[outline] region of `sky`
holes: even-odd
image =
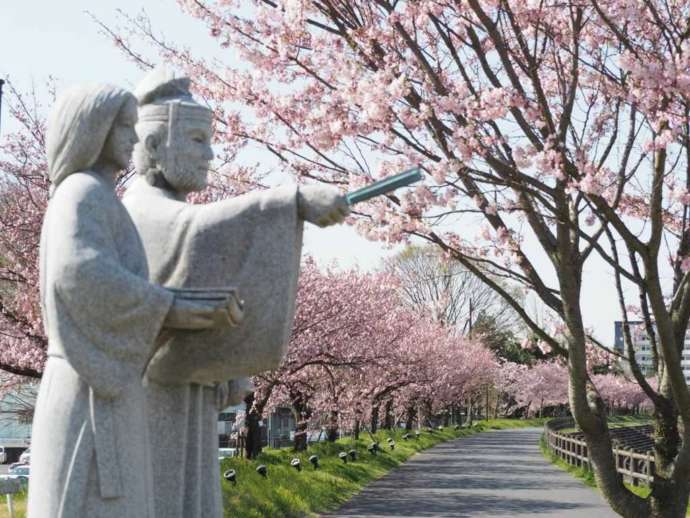
[[[50,76],[59,80],[59,84],[68,85],[72,83],[95,81],[112,83],[132,89],[142,77],[142,72],[124,57],[100,31],[89,13],[107,23],[118,23],[118,17],[115,7],[129,14],[136,14],[141,9],[142,1],[125,0],[97,2],[90,0],[65,0],[58,2],[35,0],[1,0],[0,5],[0,77],[8,77],[20,90],[28,90],[35,84],[38,90]],[[383,245],[362,239],[351,227],[343,226],[319,229],[308,224],[305,236],[305,252],[314,256],[320,264],[330,264],[336,260],[341,267],[358,267],[368,270],[378,267],[382,258],[396,253]],[[217,57],[224,57],[207,36],[203,25],[181,14],[174,0],[146,0],[146,12],[163,27],[165,35],[173,39],[178,33],[198,52]],[[12,126],[7,114],[2,113],[2,131],[10,131]]]
[[[166,37],[186,44],[197,54],[201,54],[208,58],[233,59],[230,51],[219,49],[207,35],[204,25],[180,12],[175,0],[120,0],[114,1],[72,0],[0,0],[0,78],[9,78],[18,89],[25,91],[35,85],[39,91],[49,77],[55,77],[60,85],[92,81],[107,82],[132,89],[142,77],[142,71],[126,59],[100,31],[91,14],[111,26],[121,23],[117,9],[134,16],[145,5],[149,16]],[[401,248],[389,250],[381,243],[370,242],[357,235],[351,227],[343,226],[319,229],[307,224],[304,251],[314,256],[319,264],[324,265],[337,261],[340,267],[359,267],[367,271],[378,267],[382,259],[393,254]],[[599,339],[612,344],[613,336],[613,321],[620,317],[610,272],[601,261],[591,261],[585,272],[583,291],[583,311],[586,324],[592,328]],[[12,131],[12,122],[3,111],[1,132]],[[546,257],[539,260],[545,268],[549,267]],[[257,155],[256,160],[261,161],[263,157]]]

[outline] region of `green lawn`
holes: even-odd
[[[274,518],[305,517],[336,508],[373,480],[381,477],[416,453],[440,442],[489,430],[542,426],[545,419],[516,420],[512,419],[476,420],[471,428],[435,430],[431,433],[423,430],[419,439],[403,440],[404,431],[381,431],[374,435],[383,451],[374,456],[366,450],[373,440],[367,433],[361,434],[360,440],[342,439],[334,443],[320,443],[312,445],[307,452],[296,454],[288,448],[280,449],[267,448],[255,462],[239,458],[225,459],[222,463],[222,470],[235,469],[237,474],[237,485],[222,480],[225,516],[236,518],[263,518],[267,516]],[[26,514],[26,493],[14,497],[16,518],[24,518]],[[338,458],[338,452],[357,449],[357,460],[346,464]],[[3,498],[0,502],[0,518],[9,518],[7,506]],[[300,459],[302,467],[301,473],[290,466],[290,460],[296,457]],[[320,467],[315,470],[309,462],[309,456],[318,454]],[[260,463],[267,467],[267,477],[263,478],[255,470]],[[395,449],[391,451],[388,445],[388,438],[395,440]]]
[[[25,518],[26,514],[26,498],[27,494],[25,490],[24,492],[17,494],[13,495],[13,502],[15,514],[15,518]],[[9,512],[7,502],[7,497],[3,495],[4,496],[0,496],[0,518],[9,518]]]
[[[228,459],[223,462],[223,469],[235,469],[237,474],[237,486],[223,480],[224,507],[226,516],[235,518],[288,517],[301,517],[335,509],[373,480],[381,477],[419,451],[444,441],[488,430],[535,426],[543,426],[544,419],[519,420],[500,419],[485,421],[476,421],[471,428],[458,430],[448,428],[433,433],[423,432],[419,439],[402,440],[403,431],[392,432],[382,431],[377,433],[376,437],[384,451],[377,455],[370,454],[366,447],[372,442],[368,434],[362,434],[359,441],[344,439],[334,443],[322,443],[311,446],[308,452],[297,455],[289,449],[266,449],[257,461],[238,459]],[[338,452],[356,449],[358,453],[357,461],[344,464],[338,457]],[[312,453],[320,457],[320,469],[314,470],[307,460]],[[268,471],[267,479],[262,477],[254,471],[258,464],[266,464]],[[290,460],[295,457],[300,458],[303,468],[300,473],[290,466]],[[395,441],[395,449],[391,452],[387,446],[388,437]]]

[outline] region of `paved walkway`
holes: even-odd
[[[518,429],[488,432],[444,443],[418,454],[383,478],[372,483],[336,512],[325,516],[341,518],[368,517],[477,517],[506,518],[534,516],[560,518],[611,518],[616,517],[598,493],[545,460],[537,446],[542,429]]]

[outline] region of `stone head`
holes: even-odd
[[[108,162],[115,169],[123,169],[128,166],[137,137],[134,128],[137,119],[136,100],[132,94],[123,89],[110,85],[83,85],[66,90],[58,99],[49,118],[46,140],[46,148],[48,163],[48,174],[54,190],[68,176],[75,172],[89,170],[98,162]]]
[[[145,175],[148,181],[155,185],[164,185],[179,194],[185,194],[204,189],[207,184],[208,168],[214,154],[211,146],[212,128],[212,112],[194,100],[189,91],[189,78],[177,76],[164,69],[155,69],[142,82],[136,93],[139,104],[139,120],[136,127],[139,140],[134,152],[134,162],[138,173]]]

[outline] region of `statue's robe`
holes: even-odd
[[[292,324],[302,241],[302,222],[297,216],[297,187],[279,188],[206,204],[193,205],[175,198],[170,191],[149,185],[143,177],[138,177],[126,191],[124,202],[142,238],[148,260],[151,280],[167,287],[212,288],[226,286],[236,287],[245,302],[245,319],[239,327],[197,332],[177,332],[164,339],[148,368],[145,383],[148,393],[157,515],[166,518],[217,518],[223,515],[219,475],[216,388],[217,384],[276,368],[285,352]]]
[[[167,290],[149,283],[146,261],[141,242],[129,215],[115,194],[113,180],[89,171],[71,174],[59,185],[49,203],[43,224],[40,249],[41,295],[44,325],[48,336],[48,357],[38,395],[33,424],[31,475],[28,500],[28,518],[125,517],[155,518],[151,499],[153,488],[144,392],[140,378],[174,297]]]

